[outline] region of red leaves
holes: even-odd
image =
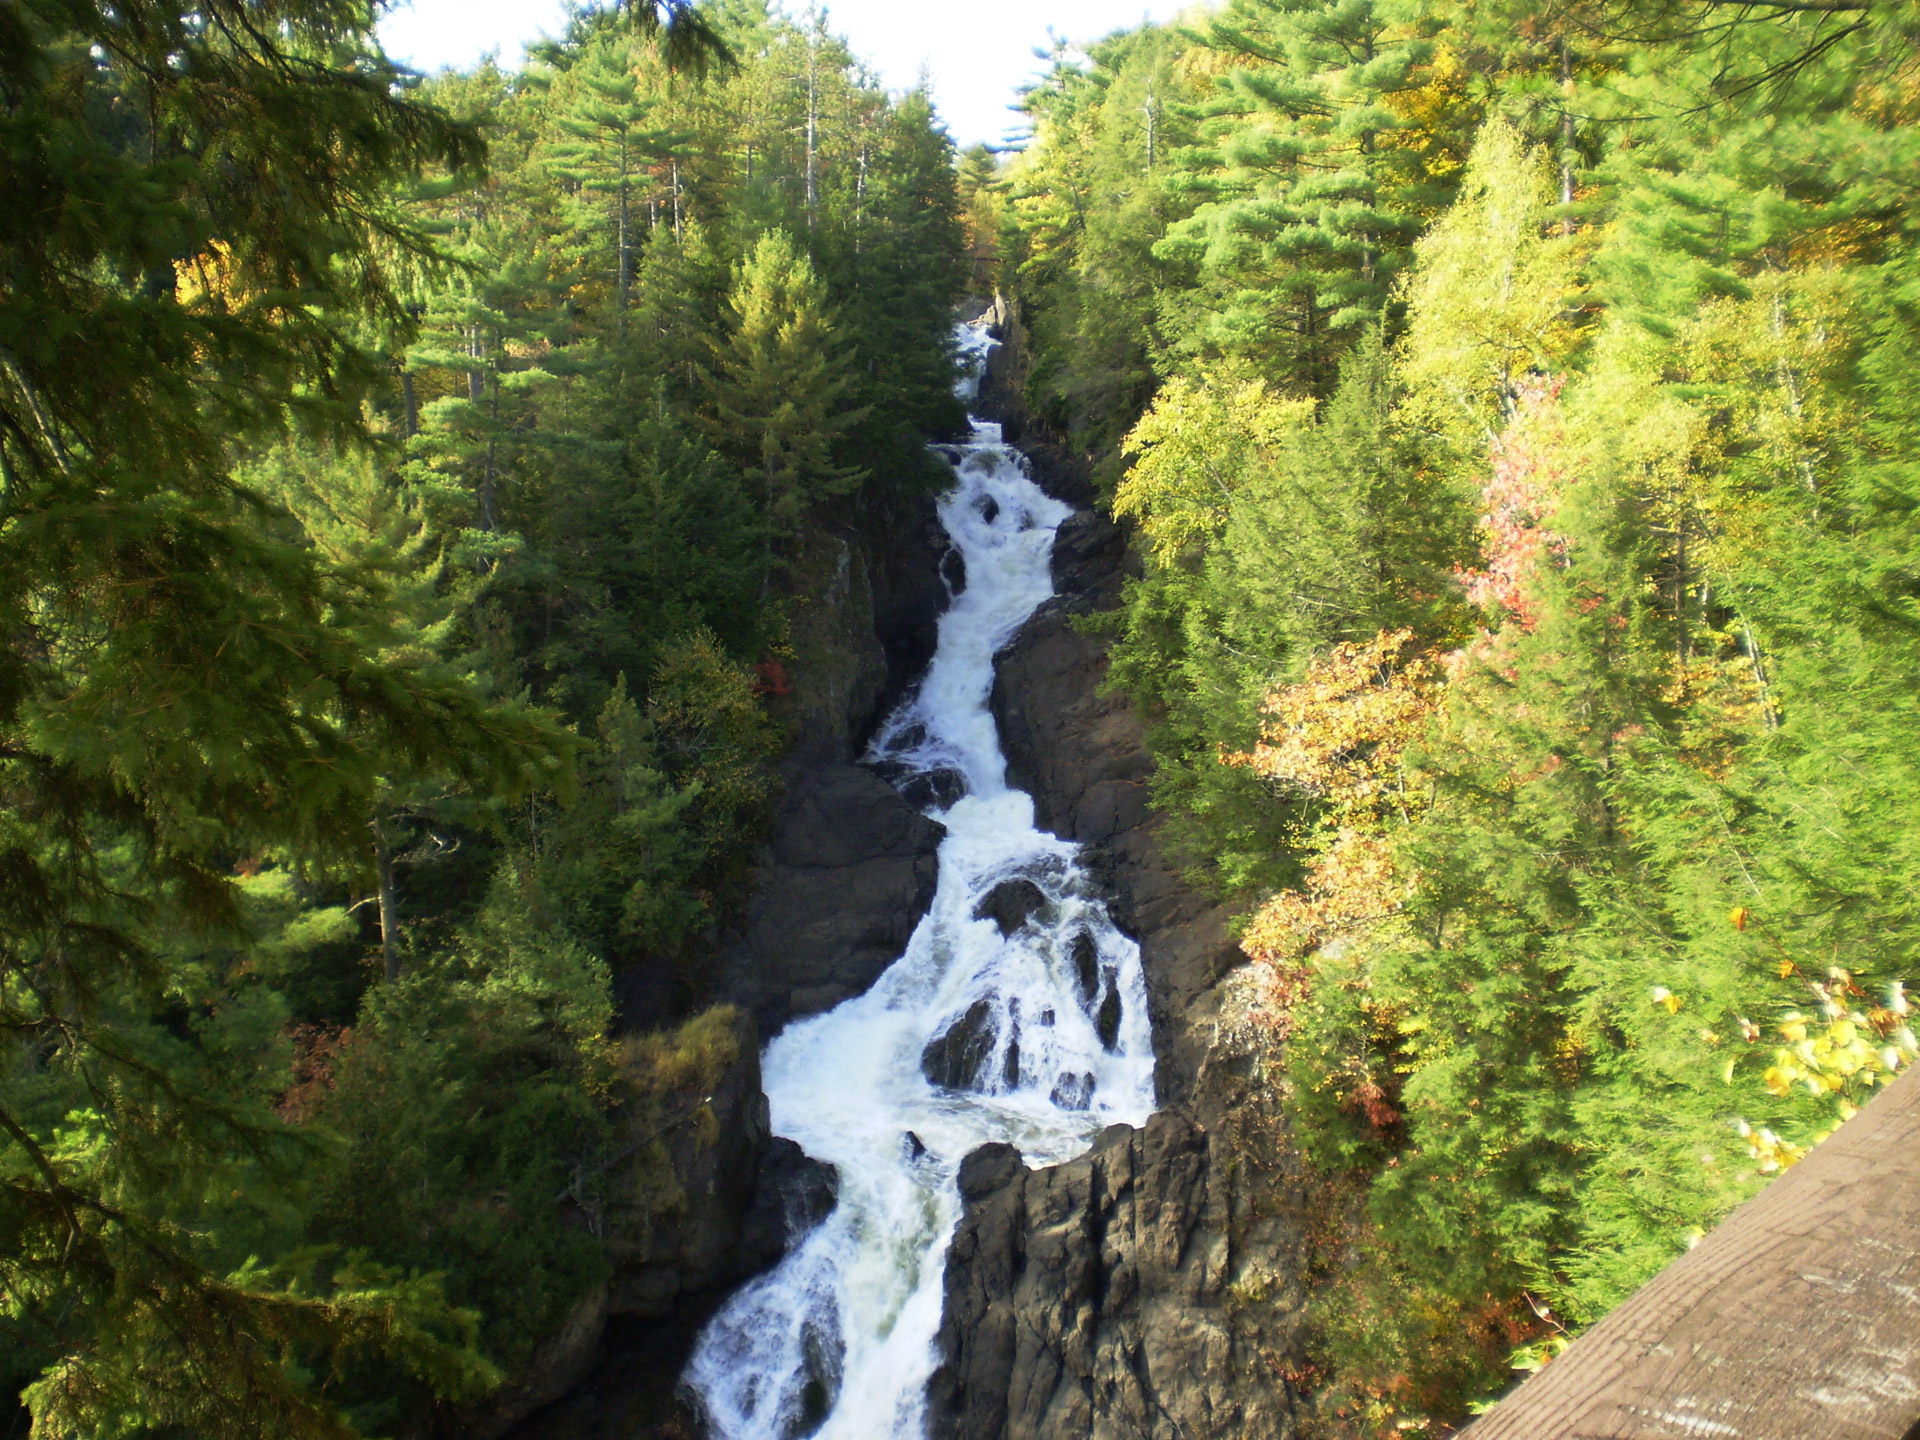
[[[792,695],[794,686],[781,661],[767,656],[753,666],[755,677],[754,690],[756,694],[783,698]]]
[[[1456,572],[1472,603],[1512,618],[1525,632],[1533,632],[1540,618],[1528,587],[1544,557],[1559,557],[1567,551],[1568,538],[1546,527],[1569,480],[1564,458],[1565,445],[1558,404],[1562,378],[1531,377],[1521,386],[1512,421],[1492,445],[1492,474],[1481,491],[1486,509],[1479,520],[1487,535],[1486,568]]]

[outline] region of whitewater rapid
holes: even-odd
[[[1030,1165],[1052,1165],[1080,1155],[1110,1123],[1143,1124],[1153,1109],[1153,1057],[1139,947],[1115,927],[1073,844],[1036,829],[1031,797],[1011,787],[989,703],[995,655],[1051,592],[1050,562],[1055,530],[1071,510],[1041,491],[995,424],[975,420],[969,442],[944,448],[957,473],[939,516],[965,565],[923,684],[883,723],[866,758],[945,826],[935,897],[903,953],[866,994],[788,1027],[768,1046],[762,1065],[773,1130],[838,1169],[838,1207],[775,1267],[736,1293],[702,1331],[684,1378],[716,1440],[901,1440],[921,1434],[942,1306],[945,1253],[961,1209],[956,1172],[967,1153],[990,1140],[1016,1144]],[[971,401],[990,341],[982,326],[962,326],[959,340],[970,371],[959,392]]]

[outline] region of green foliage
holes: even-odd
[[[1079,355],[1115,353],[1083,300],[1097,223],[1133,193],[1099,166],[1113,67],[1064,67],[1036,94],[1037,138],[1006,181],[1020,311],[1035,342],[1029,402],[1097,455],[1147,560],[1112,617],[1114,679],[1153,708],[1157,799],[1200,868],[1263,901],[1245,929],[1251,1017],[1271,1024],[1296,1139],[1313,1163],[1365,1200],[1341,1268],[1312,1307],[1333,1434],[1433,1433],[1538,1366],[1847,1117],[1917,1056],[1902,982],[1914,975],[1920,871],[1908,831],[1915,707],[1916,270],[1912,195],[1893,180],[1920,144],[1908,10],[1870,6],[1839,27],[1813,15],[1744,16],[1710,3],[1569,14],[1525,4],[1411,11],[1239,3],[1186,40],[1146,29],[1103,43],[1102,57],[1173,47],[1194,129],[1167,187],[1172,218],[1135,218],[1128,238],[1152,246],[1152,305],[1115,313],[1153,392],[1083,389]],[[1326,676],[1388,641],[1424,649],[1431,711],[1409,743],[1360,730]],[[1359,775],[1389,767],[1394,803],[1349,807],[1275,758],[1298,752]]]
[[[790,532],[814,500],[850,493],[864,477],[862,471],[834,463],[834,438],[864,417],[866,411],[841,405],[851,385],[850,357],[839,342],[839,324],[811,263],[782,231],[771,231],[761,238],[739,271],[727,303],[729,317],[724,338],[715,342],[712,370],[705,375],[711,406],[710,431],[732,448],[745,476],[760,489],[767,522],[779,532]]]
[[[924,432],[956,423],[948,324],[964,269],[949,148],[922,97],[889,100],[831,37],[740,6],[708,18],[675,1],[583,10],[525,72],[405,77],[380,56],[361,0],[164,7],[26,2],[0,13],[0,228],[0,1301],[0,1380],[46,1436],[337,1436],[423,1432],[509,1377],[607,1273],[607,1251],[577,1207],[599,1203],[614,1127],[685,1066],[636,1081],[611,1038],[616,966],[634,1025],[671,1024],[702,1003],[703,953],[759,837],[780,742],[754,672],[787,603],[769,553],[827,495],[852,519],[925,479]],[[703,436],[701,370],[744,312],[726,305],[736,269],[773,327],[751,380],[765,397],[770,363],[812,376],[808,409]],[[679,1046],[705,1066],[726,1048],[697,1028]],[[627,1177],[665,1197],[671,1175]]]
[[[501,869],[486,906],[447,952],[419,956],[399,982],[371,990],[356,1025],[333,1052],[331,1081],[303,1119],[340,1137],[345,1149],[320,1178],[312,1229],[319,1240],[363,1247],[383,1265],[447,1275],[452,1298],[481,1314],[480,1343],[497,1364],[511,1370],[557,1327],[572,1304],[605,1274],[605,1259],[591,1235],[568,1223],[555,1199],[568,1185],[573,1166],[599,1155],[607,1131],[594,1094],[607,1084],[603,1036],[612,1017],[606,965],[564,933],[540,921],[525,867]]]
[[[1444,191],[1434,184],[1421,150],[1403,141],[1416,122],[1398,102],[1418,85],[1435,49],[1415,14],[1396,5],[1314,0],[1236,0],[1210,21],[1203,41],[1229,61],[1200,105],[1202,149],[1183,157],[1191,172],[1182,181],[1202,198],[1193,215],[1170,230],[1159,251],[1199,265],[1203,301],[1187,322],[1189,345],[1202,351],[1256,357],[1276,376],[1311,390],[1331,387],[1341,349],[1362,331],[1383,321],[1393,281],[1407,262],[1411,242]]]
[[[1315,650],[1408,625],[1430,643],[1462,623],[1448,572],[1468,546],[1467,512],[1448,488],[1412,464],[1408,440],[1393,411],[1396,386],[1377,338],[1350,356],[1341,386],[1321,414],[1310,401],[1280,399],[1245,369],[1224,369],[1170,382],[1126,442],[1134,463],[1116,494],[1115,514],[1138,517],[1152,548],[1147,575],[1129,584],[1122,609],[1106,623],[1117,629],[1112,678],[1155,706],[1156,798],[1176,814],[1175,832],[1216,883],[1233,890],[1281,883],[1292,871],[1290,838],[1301,814],[1250,770],[1219,765],[1217,753],[1249,751],[1259,732],[1258,702],[1272,685],[1299,674]]]

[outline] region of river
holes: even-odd
[[[1108,1124],[1142,1124],[1153,1110],[1153,1055],[1139,947],[1115,927],[1073,844],[1035,828],[1031,797],[1007,784],[1006,761],[989,705],[994,657],[1052,592],[1050,562],[1055,530],[1071,510],[1041,491],[996,424],[975,419],[968,442],[944,448],[957,479],[938,509],[965,575],[947,567],[954,595],[923,683],[881,726],[866,757],[945,826],[935,897],[904,952],[867,993],[786,1028],[768,1047],[762,1064],[773,1129],[839,1171],[838,1207],[774,1269],[740,1289],[702,1331],[684,1378],[716,1440],[896,1440],[921,1434],[942,1306],[945,1253],[962,1205],[956,1180],[961,1159],[984,1142],[1012,1142],[1031,1165],[1053,1165],[1082,1153]],[[959,393],[972,400],[991,341],[981,326],[962,326],[959,341],[969,369]]]

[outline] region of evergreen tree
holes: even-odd
[[[668,162],[674,179],[668,197],[674,213],[674,229],[679,230],[678,156],[673,152],[677,137],[647,123],[657,103],[642,92],[637,56],[630,48],[602,41],[588,48],[564,73],[548,106],[547,121],[557,133],[546,149],[550,171],[585,194],[602,196],[610,212],[607,224],[613,233],[614,309],[617,326],[624,332],[631,306],[631,290],[639,239],[635,192],[644,192],[658,205],[650,171],[655,163]]]
[[[714,343],[711,367],[704,371],[709,407],[706,423],[721,444],[729,447],[759,492],[770,534],[789,534],[811,504],[830,496],[847,494],[860,483],[864,472],[834,462],[835,438],[865,417],[865,409],[846,409],[840,404],[852,385],[849,357],[841,345],[837,315],[811,263],[782,231],[770,231],[761,238],[739,270],[728,302],[728,334]]]
[[[377,1353],[442,1395],[474,1394],[491,1376],[436,1282],[286,1252],[250,1260],[198,1226],[196,1196],[159,1178],[241,1165],[263,1189],[286,1182],[296,1147],[269,1109],[267,1074],[220,1076],[208,1032],[155,1049],[148,1017],[181,1003],[182,984],[152,944],[161,927],[230,932],[242,919],[234,861],[274,851],[321,870],[359,867],[380,775],[436,770],[508,795],[557,765],[550,731],[533,716],[489,704],[458,679],[389,658],[395,625],[380,593],[289,536],[228,470],[231,447],[294,427],[356,437],[362,399],[382,371],[358,342],[365,324],[405,325],[386,278],[391,255],[427,247],[393,212],[393,189],[429,162],[463,169],[479,156],[477,136],[410,98],[366,38],[370,17],[361,5],[286,3],[267,25],[249,8],[217,2],[192,13],[136,4],[11,6],[4,19],[9,198],[0,327],[0,612],[9,616],[0,656],[0,1028],[4,1028],[0,1278],[11,1332],[40,1374],[26,1395],[46,1435],[171,1429],[205,1435],[342,1435],[346,1424],[294,1360]]]
[[[1316,0],[1235,0],[1205,31],[1206,43],[1235,62],[1216,82],[1217,94],[1204,104],[1207,165],[1192,174],[1203,203],[1162,242],[1163,253],[1200,265],[1216,303],[1188,322],[1189,344],[1204,352],[1255,355],[1307,390],[1325,392],[1334,382],[1340,350],[1367,327],[1384,320],[1393,282],[1409,258],[1411,243],[1445,194],[1403,133],[1413,128],[1395,103],[1416,87],[1434,48],[1413,16],[1388,3]]]

